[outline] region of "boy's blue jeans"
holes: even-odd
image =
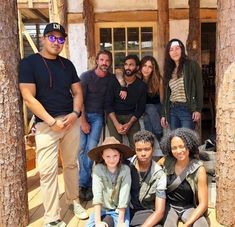
[[[107,215],[111,216],[113,219],[114,223],[114,227],[116,227],[118,223],[118,212],[115,210],[110,210],[108,211],[104,209],[102,209],[101,212],[101,220]],[[124,222],[126,226],[127,227],[131,226],[130,225],[130,213],[129,208],[126,208]],[[95,227],[95,218],[94,213],[92,213],[89,219],[87,225],[86,223],[86,227]]]

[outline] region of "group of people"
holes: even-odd
[[[201,161],[197,157],[198,153],[199,139],[195,131],[185,128],[179,128],[172,131],[161,140],[161,147],[164,151],[165,155],[158,163],[153,160],[154,144],[154,134],[146,130],[142,130],[134,134],[134,152],[130,147],[123,144],[113,137],[106,137],[101,146],[94,148],[88,152],[88,155],[95,163],[92,176],[93,184],[93,192],[94,196],[93,200],[94,210],[86,226],[89,227],[148,227],[158,226],[171,227],[177,227],[179,219],[183,221],[185,227],[207,227],[208,223],[204,215],[207,209],[208,203],[206,172]]]
[[[178,219],[182,219],[185,226],[207,226],[203,216],[207,206],[207,191],[205,170],[200,161],[196,160],[198,140],[194,130],[195,122],[200,121],[203,96],[201,70],[197,63],[188,59],[185,53],[185,48],[182,42],[177,39],[170,40],[166,47],[164,71],[164,78],[160,73],[159,67],[155,58],[151,56],[144,56],[141,60],[135,55],[129,55],[124,58],[123,75],[118,77],[110,72],[112,64],[112,54],[106,50],[101,50],[96,57],[96,68],[84,72],[79,78],[71,61],[59,55],[63,48],[67,35],[63,27],[57,23],[50,23],[45,28],[42,39],[42,48],[40,52],[23,59],[20,64],[19,79],[19,85],[21,93],[26,105],[36,117],[36,130],[35,134],[37,167],[40,174],[40,181],[45,213],[45,227],[56,226],[62,227],[66,225],[60,218],[59,193],[57,177],[58,169],[58,154],[60,149],[65,187],[65,194],[67,202],[73,205],[73,210],[78,219],[87,219],[88,215],[85,209],[80,205],[80,200],[87,201],[93,198],[94,214],[88,221],[88,226],[156,226],[165,222],[164,226],[176,226]],[[155,140],[161,141],[161,147],[166,156],[160,162],[162,167],[153,160],[153,148]],[[106,123],[109,130],[110,137],[106,137],[101,146],[97,146],[100,140],[102,129]],[[163,138],[163,129],[169,125],[172,132]],[[185,178],[175,188],[175,182],[183,172]],[[128,136],[129,146],[122,144],[123,136]],[[139,120],[143,116],[145,130],[141,130]],[[174,189],[169,192],[169,185],[174,185]]]

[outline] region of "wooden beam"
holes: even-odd
[[[187,9],[170,9],[169,12],[169,18],[172,20],[188,19],[189,17],[189,10]]]
[[[169,13],[169,17],[171,20],[184,19],[189,19],[189,9],[170,9]],[[216,20],[217,16],[217,9],[209,9],[201,8],[200,11],[200,19],[203,20],[207,19]]]
[[[33,1],[32,0],[28,0],[28,4],[29,8],[33,8]]]
[[[48,2],[44,2],[46,3],[35,3],[34,2],[33,7],[29,7],[28,3],[18,3],[17,5],[18,9],[27,9],[31,8],[42,9],[48,9]]]
[[[157,11],[153,11],[155,10],[151,11],[134,11],[122,12],[124,11],[116,12],[109,12],[95,13],[95,22],[122,22],[129,21],[127,22],[138,21],[157,21]]]
[[[82,13],[68,13],[67,16],[67,23],[70,24],[83,23],[84,21]]]
[[[216,21],[217,19],[217,9],[201,9],[200,12],[200,16],[201,20],[207,20]]]
[[[43,14],[37,9],[30,9],[31,12],[40,19],[40,21],[48,23],[49,22],[49,18],[47,17]]]
[[[19,10],[18,11],[18,21],[19,35],[20,51],[20,55],[22,60],[24,56],[23,36],[22,20],[21,15],[21,14]],[[24,133],[27,134],[28,134],[28,113],[27,108],[25,104],[25,102],[23,102],[23,110],[24,126]]]
[[[66,29],[67,20],[66,14],[67,16],[67,1],[65,0],[49,0],[49,14],[50,22],[57,22],[64,26]]]
[[[21,60],[24,56],[24,52],[23,39],[23,32],[22,23],[22,19],[20,11],[18,9],[18,21],[19,35],[20,51]]]
[[[187,41],[187,53],[190,59],[192,59],[196,61],[200,64],[201,60],[201,38],[200,25],[201,27],[200,18],[200,0],[189,0],[189,31]]]
[[[158,11],[154,10],[141,10],[139,11],[127,11],[129,12],[124,11],[110,12],[95,13],[95,22],[120,22],[131,21],[129,22],[138,21],[157,21],[158,19]],[[178,20],[189,19],[189,9],[169,9],[169,19],[172,20]],[[215,20],[217,16],[217,10],[215,9],[200,9],[200,19],[208,19]],[[78,17],[76,13],[76,16],[70,14],[69,16],[72,21],[77,21],[72,19]]]
[[[22,31],[29,43],[31,47],[35,54],[36,53],[38,52],[36,45],[35,46],[34,42],[31,37],[29,33],[25,28],[23,23],[21,22]]]
[[[88,55],[88,68],[92,68],[94,66],[95,62],[96,51],[95,50],[95,41],[94,43],[95,37],[95,19],[94,14],[93,1],[91,0],[83,0],[83,15],[85,27],[85,41],[87,49]]]
[[[66,24],[67,24],[66,20],[67,2],[66,0],[49,0],[49,16],[50,22],[55,22],[60,23],[67,31],[67,27]],[[64,57],[68,56],[67,55],[66,50],[68,50],[64,47],[60,55]]]
[[[22,18],[22,21],[24,24],[27,23],[35,24],[46,23],[43,21],[39,18],[35,19],[37,18],[34,19],[28,18]]]
[[[159,0],[157,1],[158,9],[158,27],[157,25],[158,35],[157,39],[158,47],[158,62],[161,74],[163,75],[163,67],[164,63],[165,49],[166,45],[169,40],[169,4],[168,0],[162,1],[163,0]]]
[[[187,54],[189,57],[191,59],[198,62],[200,66],[201,64],[201,31],[200,12],[200,0],[188,0],[189,8],[189,29],[188,36],[186,44]],[[200,136],[201,139],[201,119],[200,121],[196,123],[196,130]]]
[[[33,0],[33,3],[48,3],[48,0]],[[17,2],[18,4],[23,3],[28,3],[29,0],[17,0]]]

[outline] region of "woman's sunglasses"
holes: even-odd
[[[46,36],[51,43],[53,43],[57,40],[58,43],[60,44],[64,44],[65,40],[65,36],[64,38],[63,36],[57,37],[53,35],[46,35]]]

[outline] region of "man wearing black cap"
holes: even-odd
[[[59,193],[57,174],[58,172],[58,150],[60,150],[62,161],[65,186],[65,194],[67,202],[73,203],[74,211],[75,215],[80,219],[84,219],[88,218],[87,213],[80,204],[78,199],[77,162],[77,154],[79,143],[79,123],[78,119],[81,114],[81,110],[83,102],[81,85],[74,66],[68,59],[58,56],[63,48],[66,36],[64,28],[58,23],[51,23],[46,26],[41,42],[43,46],[40,52],[23,59],[20,64],[19,81],[19,85],[21,93],[26,105],[33,113],[36,117],[36,134],[35,132],[36,147],[37,165],[40,175],[40,180],[45,212],[44,216],[45,220],[45,227],[56,226],[67,226],[64,222],[60,220]]]

